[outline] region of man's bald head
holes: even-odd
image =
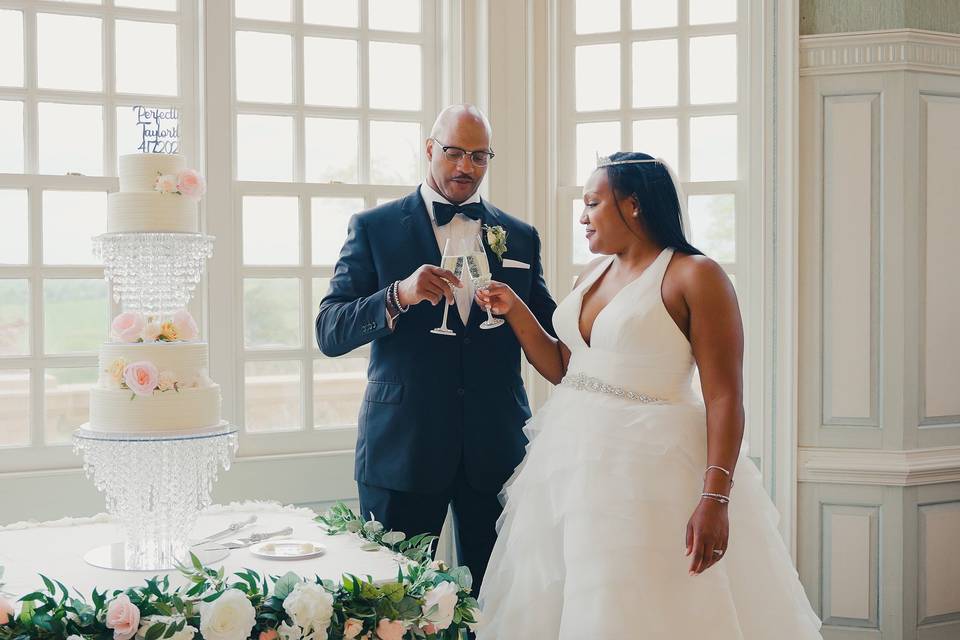
[[[479,151],[490,151],[492,130],[488,120],[481,110],[469,104],[447,106],[438,116],[431,131],[430,138],[426,140],[426,153],[429,165],[427,179],[428,184],[452,203],[458,204],[465,201],[477,191],[486,173],[487,166],[474,164],[469,153]],[[467,152],[459,161],[450,161],[440,147],[456,147]]]
[[[431,131],[430,137],[442,140],[453,130],[458,130],[462,128],[480,128],[486,134],[488,147],[492,136],[492,129],[484,113],[474,105],[468,104],[449,105],[443,109],[437,117]]]

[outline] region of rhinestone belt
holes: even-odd
[[[566,376],[561,380],[561,385],[584,391],[608,394],[643,403],[661,403],[666,401],[662,399],[648,395],[631,391],[619,386],[609,384],[597,378],[586,375],[582,373],[571,374]]]

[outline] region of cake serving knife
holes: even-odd
[[[250,515],[248,518],[242,521],[232,523],[225,529],[210,535],[191,544],[190,547],[195,547],[219,540],[233,535],[245,527],[255,523],[257,520],[257,515]]]

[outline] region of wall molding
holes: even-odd
[[[888,71],[913,71],[955,75],[960,75],[960,35],[912,29],[899,29],[882,31],[800,36],[800,76]]]
[[[923,449],[897,450],[801,447],[798,451],[798,479],[802,482],[892,486],[916,486],[960,481],[960,446]]]

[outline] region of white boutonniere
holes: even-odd
[[[503,255],[507,250],[507,243],[506,245],[507,234],[506,230],[501,226],[494,226],[484,225],[485,235],[487,243],[490,249],[498,258],[502,263]]]

